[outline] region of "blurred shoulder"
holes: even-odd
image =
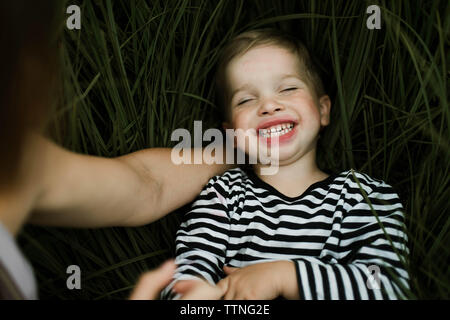
[[[357,189],[361,190],[362,189],[368,194],[373,192],[386,193],[390,193],[395,192],[392,186],[381,179],[375,178],[365,173],[358,171],[354,169],[349,169],[351,170],[344,171],[339,174],[339,177],[344,186],[351,190]]]
[[[215,176],[211,178],[208,184],[214,186],[219,186],[225,190],[230,190],[238,188],[242,188],[244,185],[248,183],[248,176],[244,169],[238,168],[234,168],[226,171],[223,174]]]

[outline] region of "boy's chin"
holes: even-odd
[[[252,165],[256,164],[264,166],[271,166],[286,165],[292,163],[292,157],[286,156],[284,156],[261,154],[256,157],[254,157],[256,156],[251,154],[247,154],[248,156],[246,160],[250,162],[247,163]]]
[[[283,166],[292,164],[300,159],[299,152],[294,148],[280,148],[278,152],[278,156],[276,160],[279,166]]]
[[[245,150],[245,152],[249,161],[253,161],[254,165],[256,158],[258,163],[267,163],[268,160],[270,163],[279,162],[277,163],[287,162],[291,162],[293,157],[295,156],[295,150],[290,150],[294,148],[270,148],[264,147],[256,151],[257,150],[251,150],[254,152],[249,152],[249,149]]]

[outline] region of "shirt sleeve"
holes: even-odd
[[[312,257],[303,257],[295,260],[300,299],[350,299],[363,300],[400,299],[405,298],[405,290],[409,289],[409,277],[405,268],[408,256],[407,239],[404,222],[404,212],[403,207],[398,196],[390,186],[382,182],[367,195],[362,189],[363,200],[354,205],[333,224],[333,231],[323,250],[324,254],[318,258]]]
[[[33,271],[31,266],[21,251],[13,237],[0,220],[0,298],[5,299],[25,299],[34,300],[38,299],[38,295],[37,286]]]
[[[173,293],[172,289],[176,282],[181,280],[196,279],[202,279],[212,284],[217,283],[223,276],[223,270],[226,254],[226,250],[229,239],[229,218],[227,214],[228,210],[225,193],[220,184],[211,180],[201,193],[193,204],[190,211],[185,215],[176,236],[176,257],[175,262],[177,266],[173,281],[164,289],[161,295],[161,299],[173,299],[178,297]]]

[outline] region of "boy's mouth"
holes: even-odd
[[[272,126],[263,129],[259,129],[259,135],[265,138],[270,138],[278,136],[281,136],[293,130],[295,124],[291,122],[292,123],[285,123]]]
[[[266,121],[259,126],[257,131],[259,136],[266,139],[283,136],[293,131],[297,123],[296,121],[289,119],[278,119],[276,120]]]

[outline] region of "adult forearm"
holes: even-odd
[[[229,167],[225,165],[176,165],[171,160],[171,149],[165,148],[155,148],[142,150],[123,156],[111,159],[77,154],[68,151],[44,139],[42,149],[46,151],[45,159],[40,160],[43,166],[42,190],[35,206],[36,211],[31,218],[31,222],[43,225],[82,227],[129,226],[140,226],[154,221],[181,206],[193,200],[212,175],[219,174]]]
[[[42,164],[40,184],[41,190],[34,204],[34,212],[29,221],[42,225],[80,227],[100,227],[125,225],[128,217],[134,215],[142,203],[152,203],[157,194],[156,185],[142,177],[131,167],[118,159],[111,159],[77,154],[64,149],[43,138],[40,149],[45,151],[45,156],[41,156],[40,163]]]

